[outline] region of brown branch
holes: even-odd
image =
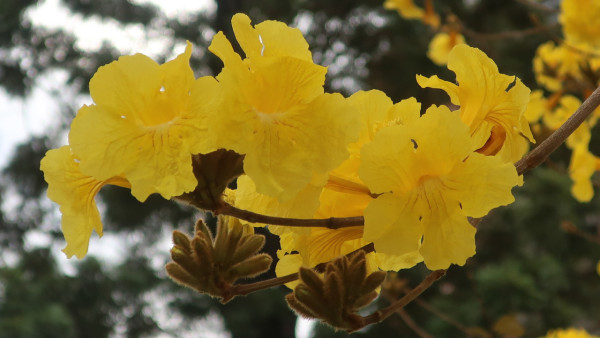
[[[255,283],[245,284],[238,284],[233,286],[232,291],[233,296],[242,296],[254,292],[292,282],[298,279],[298,273],[292,273],[284,276],[261,281]]]
[[[600,244],[600,237],[582,231],[573,224],[572,222],[568,221],[565,221],[561,222],[560,227],[564,230],[570,233],[578,236],[586,240],[596,244]]]
[[[364,326],[381,322],[391,315],[411,302],[426,290],[435,282],[445,275],[447,270],[437,270],[432,272],[417,286],[400,299],[387,307],[383,309],[379,310],[372,314],[363,318],[364,320]]]
[[[520,175],[536,167],[540,164],[545,161],[548,156],[552,153],[571,135],[600,104],[600,86],[592,93],[566,122],[535,148],[515,164],[518,174]]]
[[[254,292],[292,282],[298,279],[298,273],[293,273],[287,275],[262,281],[257,282],[248,284],[238,284],[233,286],[232,291],[233,296],[242,296]],[[344,256],[349,256],[359,251],[363,251],[367,254],[375,251],[373,243],[370,243],[349,253]],[[328,262],[324,262],[315,266],[314,269],[319,272],[323,272]]]
[[[540,164],[565,141],[594,110],[600,103],[600,86],[590,95],[570,118],[539,145],[515,164],[518,174],[520,175],[536,167]],[[276,225],[302,227],[322,227],[333,229],[364,225],[364,216],[337,218],[333,217],[325,219],[304,219],[277,217],[264,215],[237,208],[227,203],[223,202],[213,211],[216,215],[221,214],[235,217],[253,223],[262,223]]]
[[[517,30],[494,33],[481,33],[468,28],[462,24],[461,29],[465,36],[478,40],[496,40],[515,39],[519,39],[531,35],[533,35],[553,30],[559,26],[558,22],[557,24],[554,24],[546,26],[541,25],[521,30]]]
[[[339,218],[332,217],[325,219],[304,219],[279,217],[264,215],[245,210],[240,209],[227,203],[223,203],[219,208],[213,211],[216,215],[220,214],[234,217],[253,223],[263,223],[273,225],[304,227],[323,227],[331,229],[336,229],[355,226],[364,226],[364,217],[362,216]]]

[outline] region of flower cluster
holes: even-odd
[[[405,269],[423,261],[429,269],[444,269],[453,264],[462,264],[475,253],[475,229],[468,220],[486,215],[491,209],[513,202],[512,187],[522,184],[513,163],[523,155],[529,141],[534,141],[524,115],[530,92],[518,79],[500,73],[493,61],[477,49],[458,44],[449,54],[448,67],[456,73],[457,85],[435,77],[417,77],[420,86],[444,89],[450,97],[455,111],[445,106],[430,106],[422,115],[421,104],[412,97],[394,104],[382,91],[359,91],[347,99],[338,93],[326,93],[323,87],[327,69],[314,63],[308,45],[299,30],[271,20],[252,26],[249,17],[239,13],[231,19],[235,36],[245,55],[238,55],[222,31],[215,35],[209,49],[225,64],[218,75],[195,78],[189,64],[192,49],[189,42],[184,53],[160,66],[144,55],[125,56],[99,69],[89,84],[93,104],[81,107],[71,125],[68,145],[49,151],[40,165],[49,184],[48,197],[60,204],[63,215],[62,226],[67,244],[64,253],[82,258],[86,253],[91,232],[103,233],[94,198],[103,185],[111,184],[127,188],[141,202],[153,193],[168,199],[180,199],[218,212],[226,199],[236,207],[267,215],[302,218],[364,217],[364,224],[334,230],[321,227],[268,226],[268,230],[280,236],[281,245],[278,275],[329,261],[373,243],[374,250],[364,258],[369,271]],[[237,191],[224,192],[226,184],[211,182],[217,176],[210,163],[238,163],[243,159],[243,172],[221,167],[218,171],[232,173],[219,180],[237,179]],[[213,198],[217,195],[217,205],[193,203],[204,195],[207,188]]]
[[[597,17],[600,12],[600,3],[593,1],[566,0],[561,2],[559,21],[561,23],[565,39],[560,45],[550,41],[539,46],[533,61],[533,68],[538,84],[551,94],[547,96],[540,90],[534,91],[525,116],[540,136],[545,130],[554,131],[571,116],[581,104],[581,99],[587,98],[600,84],[600,59],[599,54],[600,50],[599,27],[597,23]],[[600,159],[588,150],[591,136],[591,130],[596,124],[600,113],[597,109],[567,140],[566,145],[572,151],[568,172],[573,184],[571,190],[573,196],[580,202],[589,202],[594,195],[591,179],[592,175],[600,168]]]
[[[561,3],[561,12],[559,17],[566,40],[570,43],[587,45],[591,49],[600,49],[600,26],[596,24],[597,20],[600,15],[600,3],[593,0],[563,0]]]

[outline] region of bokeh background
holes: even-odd
[[[284,303],[285,287],[258,292],[224,304],[173,284],[164,273],[170,247],[170,233],[174,228],[191,233],[197,211],[154,196],[141,205],[124,189],[110,186],[103,189],[98,199],[105,229],[103,239],[92,238],[89,255],[81,261],[67,259],[60,251],[63,245],[58,207],[45,196],[46,186],[38,165],[47,150],[65,144],[68,127],[79,106],[90,102],[87,83],[97,68],[123,55],[142,52],[161,63],[183,51],[186,39],[195,45],[191,63],[197,76],[216,75],[223,64],[207,50],[213,35],[220,30],[233,38],[229,19],[237,12],[247,13],[255,23],[270,19],[283,21],[302,30],[312,49],[314,61],[329,68],[325,90],[350,95],[358,90],[381,89],[396,102],[414,95],[425,107],[449,101],[441,91],[421,89],[416,83],[415,74],[453,79],[453,73],[432,63],[425,55],[434,30],[418,21],[402,19],[395,11],[383,9],[383,0],[263,0],[193,0],[148,1],[140,0],[0,0],[0,337],[345,337],[349,335],[297,317]],[[552,163],[526,174],[524,187],[515,189],[516,203],[494,211],[480,223],[477,239],[478,253],[463,267],[455,267],[402,314],[350,335],[356,337],[490,337],[541,336],[549,329],[576,326],[600,334],[600,279],[595,268],[600,256],[600,244],[594,242],[600,231],[600,204],[597,197],[588,203],[579,203],[569,194],[570,180],[565,174],[569,153],[561,147],[551,158]],[[538,89],[532,70],[532,59],[539,44],[562,35],[557,22],[557,1],[485,0],[434,0],[435,10],[445,18],[452,14],[460,20],[468,43],[485,51],[498,64],[501,73],[519,76],[528,87]],[[392,286],[395,291],[417,284],[428,271],[421,265],[406,271],[399,271]],[[390,291],[376,301],[375,307],[385,306],[396,294]],[[278,239],[270,237],[265,251],[275,253]],[[598,130],[594,130],[590,150],[599,149]],[[576,227],[577,233],[566,231],[566,226]]]

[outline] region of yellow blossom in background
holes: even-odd
[[[589,74],[596,74],[600,72],[600,57],[592,55],[588,55],[579,50],[579,46],[575,47],[562,44],[557,46],[552,40],[538,46],[533,62],[533,69],[536,77],[536,81],[550,91],[557,91],[568,89],[572,91],[593,90],[598,86],[598,81],[594,80],[594,76],[589,77]]]
[[[545,98],[542,90],[534,90],[531,94],[527,107],[524,113],[526,119],[530,125],[533,135],[539,135],[542,133],[543,127],[541,123],[541,119],[544,114],[550,109],[548,104],[551,104],[548,99]]]
[[[569,328],[565,329],[558,329],[549,331],[544,338],[600,338],[599,336],[589,334],[586,330],[582,329],[574,328]]]
[[[559,20],[562,25],[563,31],[567,42],[577,44],[587,44],[593,49],[600,49],[600,23],[597,18],[600,18],[600,2],[596,0],[561,0]]]
[[[548,109],[548,104],[547,100],[544,96],[543,90],[535,90],[531,92],[530,99],[526,109],[524,115],[527,121],[531,124],[537,123],[544,114]]]
[[[129,182],[122,177],[118,176],[101,181],[81,173],[79,169],[79,160],[73,155],[69,146],[64,146],[60,148],[49,150],[41,162],[41,169],[44,173],[44,177],[48,184],[47,194],[50,199],[59,204],[62,215],[62,229],[67,245],[63,250],[69,259],[74,255],[81,259],[86,255],[92,230],[102,237],[102,223],[94,198],[102,187],[108,184],[130,188]]]
[[[553,130],[557,129],[578,109],[582,102],[577,98],[571,95],[565,95],[560,98],[558,103],[554,110],[546,110],[542,118],[544,125]],[[565,143],[570,149],[574,149],[579,145],[583,145],[587,148],[588,145],[591,138],[591,124],[586,120],[568,137]]]
[[[468,222],[467,217],[483,217],[493,208],[514,202],[510,189],[522,182],[512,164],[504,162],[499,158],[473,153],[473,147],[468,127],[461,121],[457,112],[450,112],[448,108],[431,106],[422,117],[407,125],[396,125],[381,129],[370,144],[363,146],[359,175],[373,193],[380,195],[370,203],[365,212],[364,240],[373,242],[377,252],[400,256],[418,249],[428,268],[432,270],[447,268],[451,264],[464,264],[467,258],[475,254],[475,228]]]
[[[231,19],[235,34],[246,55],[244,60],[236,53],[222,31],[215,35],[209,49],[223,61],[224,68],[217,78],[222,88],[222,104],[211,125],[216,145],[245,155],[244,171],[255,182],[257,192],[284,200],[292,199],[313,180],[314,176],[325,175],[348,157],[347,145],[358,137],[358,115],[340,94],[325,94],[323,88],[326,68],[313,63],[308,45],[298,29],[291,28],[280,22],[266,21],[253,27],[247,15],[237,14]]]
[[[462,44],[454,47],[449,56],[448,68],[456,74],[457,85],[434,76],[426,78],[417,74],[417,81],[421,87],[439,88],[445,91],[449,96],[453,104],[460,106],[460,116],[463,122],[469,127],[474,149],[485,155],[496,155],[506,162],[515,162],[521,158],[526,151],[527,141],[535,142],[528,123],[524,115],[529,99],[530,90],[516,77],[500,74],[495,63],[478,49]]]
[[[386,0],[383,5],[385,9],[396,10],[399,14],[399,15],[406,19],[418,19],[422,21],[426,24],[434,28],[438,28],[440,24],[440,18],[434,10],[432,0],[425,0],[425,9],[422,8],[415,5],[413,0]]]
[[[185,52],[167,63],[160,65],[144,55],[122,56],[118,60],[99,68],[90,82],[90,94],[95,104],[81,107],[72,123],[69,135],[69,143],[74,153],[80,160],[80,171],[102,182],[120,174],[131,183],[132,194],[142,202],[152,193],[158,193],[168,199],[192,190],[198,185],[192,170],[191,155],[216,150],[209,142],[207,118],[215,110],[215,99],[218,95],[218,83],[212,78],[206,77],[196,80],[189,64],[192,45],[188,43]]]
[[[592,198],[594,194],[593,186],[591,180],[592,176],[596,170],[597,157],[588,151],[587,144],[578,144],[573,150],[570,163],[568,170],[569,176],[573,182],[571,189],[572,195],[580,202],[589,202]]]
[[[407,19],[420,19],[424,16],[425,12],[422,8],[419,7],[414,4],[414,0],[386,0],[384,3],[384,8],[392,10],[397,10],[399,14],[403,17]]]
[[[459,33],[455,32],[446,33],[442,32],[436,34],[432,39],[429,44],[427,55],[431,61],[440,66],[443,66],[447,64],[450,51],[452,50],[455,45],[461,44],[465,44],[465,40],[463,35]]]
[[[549,41],[540,45],[536,51],[533,61],[533,69],[536,76],[536,82],[551,91],[559,91],[562,87],[562,83],[567,75],[577,78],[581,77],[579,62],[580,58],[578,54],[568,49],[562,45],[556,45],[553,41]]]
[[[592,175],[598,170],[597,165],[599,159],[588,150],[588,146],[591,139],[591,130],[598,120],[598,113],[596,112],[587,119],[567,138],[565,143],[568,148],[572,150],[568,173],[573,183],[571,187],[571,192],[574,198],[581,202],[587,202],[591,200],[594,194],[593,186],[591,180]],[[554,94],[548,99],[544,98],[541,90],[533,91],[526,113],[526,117],[530,123],[536,123],[541,120],[544,127],[552,131],[557,129],[564,124],[567,120],[581,105],[581,101],[573,95],[563,95],[559,92]],[[541,125],[536,125],[537,129],[541,129]]]

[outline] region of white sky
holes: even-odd
[[[115,20],[102,20],[98,18],[89,18],[85,19],[80,15],[72,15],[68,9],[60,4],[59,0],[45,0],[28,10],[27,17],[36,25],[51,28],[62,28],[73,32],[77,39],[76,46],[84,50],[98,50],[104,41],[109,41],[124,54],[139,52],[153,57],[161,53],[167,45],[170,37],[161,32],[150,30],[144,30],[141,25],[121,25]],[[0,168],[5,166],[15,145],[28,139],[33,135],[42,135],[48,129],[56,124],[59,104],[51,94],[53,90],[64,91],[65,74],[54,73],[38,79],[32,93],[24,100],[9,96],[4,90],[0,88]],[[215,5],[212,0],[131,0],[136,3],[150,3],[156,5],[169,17],[185,17],[186,13],[207,9],[214,9]]]
[[[84,18],[80,15],[74,15],[57,0],[45,0],[28,11],[27,15],[34,24],[51,28],[62,28],[73,32],[77,39],[76,46],[82,50],[98,50],[104,41],[109,41],[124,54],[128,54],[140,52],[152,57],[162,53],[168,44],[170,37],[151,29],[146,29],[141,25],[121,25],[117,21],[97,18]],[[31,94],[25,99],[11,97],[4,90],[0,88],[0,169],[6,165],[16,145],[27,140],[34,135],[41,135],[58,124],[59,104],[51,93],[55,91],[64,92],[66,73],[53,72],[37,79]],[[161,9],[167,17],[185,19],[186,13],[216,9],[213,0],[130,0],[136,3],[152,3]],[[115,261],[122,255],[114,250],[117,242],[122,241],[118,236],[106,233],[101,240],[94,234],[90,241],[89,254],[101,257],[110,261]],[[51,241],[42,231],[29,233],[26,241],[29,248],[41,245],[46,246]],[[308,337],[315,322],[300,318],[297,323],[296,337]],[[74,271],[71,265],[75,261],[66,259],[59,248],[55,248],[59,263],[63,266],[67,273]],[[170,240],[166,234],[164,242],[159,244],[159,250],[167,252],[170,248]],[[217,324],[217,328],[213,328],[212,333],[215,337],[222,334],[222,324]],[[66,97],[73,97],[73,93],[67,93]],[[174,56],[184,50],[173,52]],[[10,196],[6,197],[11,204]],[[161,304],[154,304],[161,308]]]

